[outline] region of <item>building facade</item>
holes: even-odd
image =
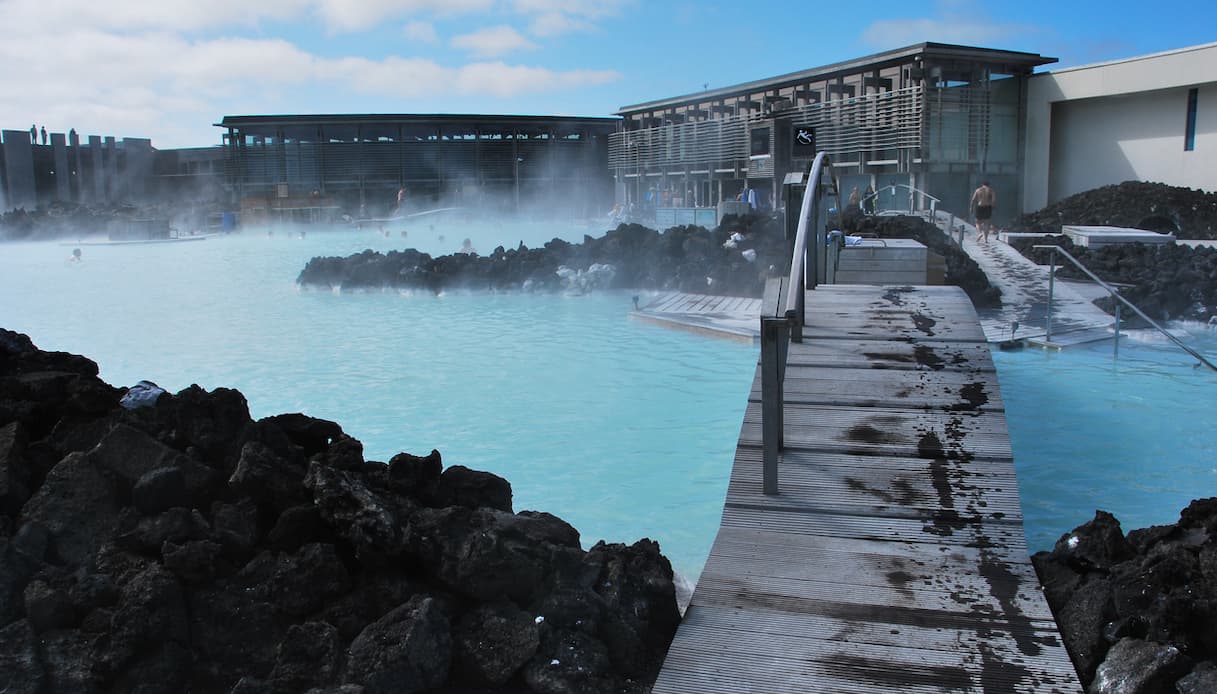
[[[414,209],[459,206],[504,211],[582,216],[601,214],[612,205],[612,187],[607,175],[608,136],[617,126],[617,118],[571,118],[544,116],[448,115],[290,115],[226,116],[223,121],[228,193],[246,210],[258,204],[273,211],[286,204],[295,209],[318,208],[341,209],[361,218],[387,215],[398,207],[398,194]]]
[[[1021,181],[1023,118],[1026,108],[1027,82],[1035,68],[1056,61],[1037,54],[932,43],[924,43],[857,59],[738,85],[623,107],[620,129],[610,138],[609,160],[619,200],[637,208],[658,205],[713,206],[748,189],[759,191],[761,206],[775,202],[786,173],[803,169],[818,149],[829,152],[844,190],[886,187],[893,183],[902,186],[880,195],[880,206],[907,207],[910,187],[940,198],[945,207],[965,211],[971,191],[984,179],[1013,200],[1019,198]]]
[[[178,150],[155,150],[149,139],[90,135],[82,139],[73,131],[66,133],[50,132],[44,141],[39,133],[7,129],[0,132],[0,210],[23,208],[29,210],[58,203],[97,205],[155,202],[162,199],[188,197],[193,200],[218,200],[223,178],[223,152],[218,146]]]
[[[1151,181],[1212,191],[1217,191],[1217,43],[1034,75],[1028,85],[1022,211],[1031,212],[1070,195],[1101,186],[1131,180]]]

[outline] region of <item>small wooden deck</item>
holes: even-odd
[[[717,296],[670,292],[658,296],[630,314],[634,318],[659,324],[718,336],[750,341],[759,338],[759,321],[761,302],[760,298]]]
[[[1010,444],[995,372],[979,321],[966,296],[954,287],[837,286],[809,292],[804,343],[791,345],[784,392],[785,445],[779,469],[780,495],[762,495],[759,386],[759,368],[744,420],[718,536],[654,689],[655,694],[685,693],[930,692],[1079,692],[1081,688],[1027,556]]]

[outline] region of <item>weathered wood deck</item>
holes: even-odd
[[[670,292],[657,297],[630,315],[634,318],[673,327],[725,337],[750,341],[759,337],[759,322],[761,299],[753,298],[705,295]]]
[[[780,495],[762,495],[758,371],[742,428],[719,533],[654,689],[654,693],[959,692],[1077,692],[1081,688],[1028,560],[1011,451],[996,376],[984,334],[966,295],[952,287],[832,286],[808,293],[805,342],[791,345],[785,392],[785,445],[779,469]]]

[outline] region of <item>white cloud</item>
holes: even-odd
[[[336,31],[356,31],[366,29],[392,18],[425,14],[456,15],[487,11],[493,7],[495,0],[313,0],[316,6],[316,13],[328,29]]]
[[[459,70],[457,77],[458,91],[469,94],[487,94],[500,97],[508,97],[523,94],[602,84],[619,80],[621,76],[618,72],[610,70],[577,70],[560,72],[537,67],[507,65],[500,62],[488,63],[477,63],[465,66]]]
[[[226,25],[251,25],[265,19],[284,20],[301,16],[313,4],[312,0],[214,0],[203,2],[196,0],[158,0],[154,2],[127,0],[100,2],[93,0],[4,0],[0,5],[0,22],[11,28],[68,27],[87,27],[97,29],[115,29],[127,32],[146,29],[189,31]]]
[[[983,6],[971,0],[938,0],[931,15],[927,17],[886,19],[873,22],[862,30],[861,39],[864,44],[879,49],[890,49],[928,41],[977,46],[988,45],[1039,32],[1039,28],[1034,25],[992,21],[988,19]]]
[[[514,0],[513,5],[518,12],[525,13],[545,14],[560,13],[579,17],[596,18],[618,15],[628,5],[633,4],[633,0]]]
[[[322,53],[282,37],[262,36],[258,21],[278,21],[290,10],[296,12],[294,24],[274,25],[297,31],[323,12],[348,14],[340,26],[353,27],[370,17],[416,12],[441,19],[440,0],[267,0],[250,9],[233,0],[215,0],[197,12],[198,1],[166,0],[139,16],[132,2],[92,7],[76,0],[47,3],[47,15],[38,17],[31,0],[0,0],[0,23],[14,28],[0,45],[0,63],[13,68],[0,72],[0,92],[21,97],[0,100],[0,126],[21,129],[33,121],[56,133],[75,128],[81,136],[96,134],[151,138],[157,147],[197,146],[219,142],[219,130],[212,127],[225,113],[321,112],[354,108],[380,108],[404,99],[433,108],[474,99],[490,108],[494,100],[581,89],[620,80],[622,75],[612,70],[553,69],[545,66],[512,64],[493,59],[508,52],[536,49],[532,41],[507,25],[458,37],[452,43],[489,58],[466,64],[441,62],[439,58]],[[436,25],[419,17],[401,24],[414,49],[436,38]],[[491,0],[443,0],[444,12],[487,6]],[[226,21],[251,24],[213,24],[215,15],[231,11]],[[402,52],[415,56],[426,55],[408,47]]]
[[[451,40],[451,44],[480,58],[496,57],[523,50],[536,50],[538,46],[526,38],[513,28],[504,24],[457,36]]]
[[[412,41],[423,43],[432,44],[438,42],[438,36],[434,27],[431,23],[420,21],[413,21],[406,24],[403,30],[404,35]]]
[[[593,28],[592,24],[586,21],[574,18],[559,12],[546,12],[535,17],[530,24],[529,29],[532,34],[541,37],[548,37],[589,30]]]

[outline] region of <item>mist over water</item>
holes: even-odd
[[[96,361],[106,382],[124,387],[146,378],[173,392],[193,384],[241,389],[255,418],[294,411],[335,421],[364,444],[366,459],[386,461],[398,451],[423,454],[438,448],[446,462],[496,472],[513,483],[516,510],[539,509],[562,517],[579,529],[586,547],[601,539],[630,543],[642,537],[656,538],[679,572],[696,578],[715,534],[756,357],[754,346],[665,329],[630,319],[631,295],[620,291],[577,296],[449,292],[444,294],[350,293],[298,289],[294,278],[312,256],[405,248],[414,241],[371,231],[309,229],[305,236],[256,232],[172,244],[82,247],[82,263],[67,262],[73,247],[52,243],[0,244],[0,326],[29,334],[39,348],[80,353]],[[497,245],[540,244],[556,235],[578,242],[587,229],[547,225],[438,226],[450,253],[467,236],[483,254]]]
[[[247,398],[254,418],[295,411],[336,421],[364,444],[366,459],[385,461],[400,450],[422,455],[437,447],[446,461],[503,475],[514,485],[516,509],[546,510],[578,527],[585,543],[656,538],[679,572],[695,578],[714,538],[756,357],[755,346],[674,331],[629,319],[630,294],[615,291],[581,296],[469,293],[341,293],[297,288],[294,279],[311,257],[420,246],[429,253],[450,253],[467,237],[483,255],[498,245],[540,245],[557,235],[574,242],[603,230],[549,224],[476,222],[387,236],[375,229],[306,230],[304,238],[280,228],[164,245],[82,246],[82,263],[68,262],[74,243],[0,243],[0,326],[27,333],[40,348],[81,353],[97,362],[104,380],[121,387],[147,378],[174,392],[190,385],[238,388]],[[1126,530],[1173,521],[1190,499],[1217,495],[1217,418],[1212,409],[1217,377],[1153,334],[1137,332],[1122,343],[1120,360],[1112,362],[1110,342],[1058,352],[994,352],[1018,472],[1029,547],[1043,550],[1100,508],[1116,514]],[[1217,354],[1217,331],[1188,325],[1190,343],[1212,358]]]

